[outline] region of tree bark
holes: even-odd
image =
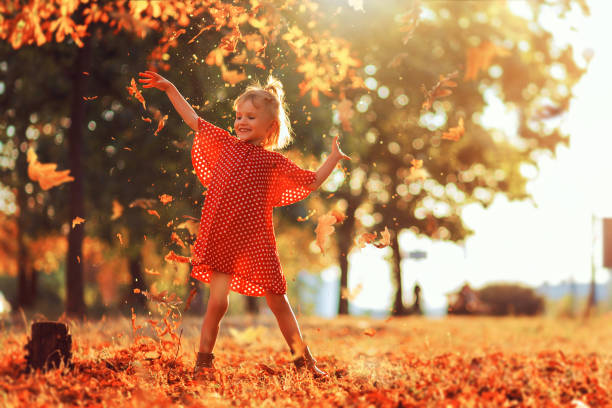
[[[18,272],[17,287],[17,307],[21,307],[24,309],[32,307],[36,298],[37,287],[36,276],[36,271],[32,268],[30,260],[28,258],[28,252],[25,240],[27,233],[27,225],[26,221],[27,213],[27,204],[26,195],[24,189],[25,185],[28,181],[26,152],[21,152],[21,145],[24,141],[25,126],[17,122],[15,136],[15,143],[20,152],[17,158],[15,171],[16,179],[13,179],[16,185],[17,223],[17,268]],[[1,104],[5,106],[11,103],[15,103],[15,82],[18,76],[18,71],[14,67],[17,65],[12,64],[6,76],[6,90]],[[15,58],[15,53],[12,49],[8,58]],[[25,116],[29,115],[29,111]]]
[[[72,75],[73,88],[71,106],[71,125],[68,133],[70,173],[74,180],[70,185],[70,201],[69,206],[70,216],[69,221],[73,220],[77,216],[85,219],[83,185],[83,172],[81,160],[83,153],[83,131],[85,126],[86,106],[82,98],[85,92],[85,78],[82,72],[89,71],[90,59],[90,36],[83,39],[84,46],[77,49],[77,54]],[[66,278],[67,289],[66,314],[73,317],[83,318],[85,314],[83,270],[81,262],[82,258],[82,244],[84,236],[84,224],[79,224],[69,230]]]
[[[396,290],[394,304],[392,312],[392,316],[404,316],[409,314],[407,309],[404,305],[403,300],[403,292],[401,274],[401,256],[398,239],[398,233],[393,230],[391,240],[391,245],[393,253],[392,259],[393,265],[393,279],[396,286]]]
[[[71,336],[65,323],[46,321],[41,322],[36,322],[32,324],[32,337],[25,347],[27,352],[26,359],[26,373],[38,369],[45,371],[50,368],[58,368],[62,362],[66,366],[73,368],[71,360],[72,354],[71,350],[72,340]]]
[[[144,310],[146,307],[146,297],[141,294],[147,289],[147,288],[142,270],[142,257],[139,251],[135,257],[129,257],[129,269],[132,283],[129,297],[131,306],[140,311]],[[134,289],[138,289],[141,293],[134,293]]]
[[[251,296],[246,296],[246,309],[248,313],[253,314],[258,314],[259,312],[258,306],[257,297]]]
[[[339,294],[338,315],[349,315],[348,303],[348,299],[342,297],[343,288],[347,289],[348,283],[348,254],[351,248],[352,241],[351,237],[354,231],[355,221],[354,215],[357,208],[358,202],[347,195],[348,205],[345,215],[346,215],[344,222],[337,227],[337,243],[339,250],[338,259],[341,270]]]

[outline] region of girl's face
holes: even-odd
[[[275,123],[270,114],[265,110],[257,107],[253,104],[251,99],[247,99],[236,106],[236,116],[234,126],[236,134],[240,140],[256,145],[261,145],[272,132],[274,129]]]

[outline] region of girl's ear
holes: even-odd
[[[269,125],[267,129],[268,133],[268,138],[278,127],[278,120],[274,119],[273,119]]]

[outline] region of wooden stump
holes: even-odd
[[[69,334],[66,324],[57,322],[47,321],[43,322],[36,322],[32,324],[32,336],[26,345],[25,348],[28,353],[26,357],[27,362],[26,371],[28,373],[37,369],[45,371],[50,368],[58,368],[62,360],[65,366],[73,367],[71,360],[72,355],[71,350],[72,340]]]

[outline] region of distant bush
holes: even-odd
[[[491,309],[490,314],[499,316],[504,315],[527,315],[531,316],[543,314],[545,306],[545,299],[537,293],[532,288],[516,284],[510,284],[499,283],[487,285],[477,291],[480,300],[489,305]]]

